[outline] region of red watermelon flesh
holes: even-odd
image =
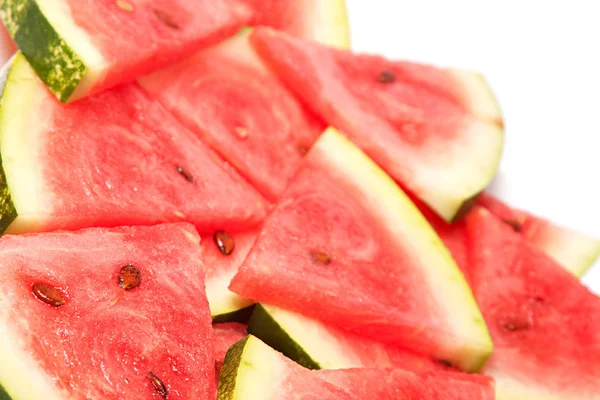
[[[179,63],[140,79],[142,85],[186,126],[212,147],[269,200],[276,200],[283,191],[305,153],[324,129],[324,125],[308,112],[263,64],[250,46],[246,34],[241,34],[208,50],[199,53]]]
[[[247,326],[239,323],[222,323],[222,324],[213,324],[214,338],[214,351],[215,367],[217,382],[227,352],[232,345],[243,339],[246,335]]]
[[[390,61],[377,56],[353,54],[349,52],[329,48],[265,28],[259,28],[251,35],[251,42],[259,54],[288,86],[328,123],[340,129],[388,173],[428,204],[446,220],[453,220],[468,201],[489,184],[497,169],[502,149],[502,129],[499,123],[496,103],[482,80],[468,73],[401,62]],[[468,106],[462,98],[469,98],[473,104],[489,105],[490,112],[482,114]]]
[[[477,203],[484,207],[508,224],[516,231],[521,233],[531,244],[540,249],[562,266],[577,276],[582,276],[600,255],[600,241],[585,234],[559,226],[545,219],[536,216],[524,211],[514,209],[489,194],[483,194]]]
[[[201,48],[215,43],[235,33],[247,23],[251,15],[249,9],[233,1],[222,0],[71,0],[60,0],[69,8],[74,22],[89,39],[101,56],[108,68],[105,75],[90,90],[88,94],[96,93],[121,83],[133,81],[138,77],[189,55]]]
[[[543,398],[561,400],[573,399],[583,400],[600,398],[600,299],[583,286],[577,279],[507,225],[482,208],[476,208],[467,217],[467,235],[469,252],[469,265],[472,288],[489,327],[495,344],[495,351],[483,371],[496,379],[499,399]]]
[[[2,160],[10,194],[18,215],[9,228],[8,232],[45,231],[101,226],[138,225],[185,221],[195,224],[200,232],[224,229],[234,231],[247,229],[259,223],[267,213],[268,203],[247,182],[173,118],[164,108],[154,101],[136,84],[125,85],[64,107],[43,86],[22,56],[18,56],[12,67],[2,99],[3,115]],[[33,102],[23,110],[17,97]],[[37,150],[28,153],[23,148]]]
[[[493,379],[480,375],[470,375],[462,373],[445,372],[441,371],[417,372],[408,368],[406,369],[351,369],[314,371],[318,377],[343,389],[361,399],[384,400],[400,399],[405,400],[495,400]]]
[[[440,241],[418,211],[394,183],[361,152],[334,130],[328,130],[315,144],[273,213],[267,218],[264,227],[248,257],[232,281],[230,289],[244,297],[300,313],[355,333],[400,346],[450,362],[465,370],[477,370],[489,352],[487,334],[467,285]],[[446,311],[446,307],[461,308],[461,313]]]
[[[14,399],[139,399],[160,398],[149,377],[150,371],[166,386],[169,399],[215,399],[212,329],[207,300],[204,294],[204,273],[200,258],[199,237],[192,225],[185,224],[103,229],[95,228],[74,232],[63,232],[3,237],[0,241],[0,340],[0,383]],[[38,282],[57,290],[65,303],[58,308],[40,301],[33,293]],[[138,270],[141,282],[127,291],[119,285],[120,270],[129,264]]]

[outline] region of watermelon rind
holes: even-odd
[[[492,89],[483,74],[476,72],[458,69],[451,69],[452,73],[463,89],[465,94],[465,99],[468,99],[467,110],[475,117],[480,119],[500,126],[504,126],[502,110],[499,103]]]
[[[35,164],[30,162],[37,149],[27,147],[20,140],[8,140],[9,132],[21,132],[26,125],[32,125],[39,121],[34,121],[31,115],[24,117],[26,110],[39,110],[36,93],[41,89],[45,90],[29,66],[22,53],[17,53],[6,66],[7,74],[0,101],[0,146],[2,150],[0,158],[2,162],[0,169],[0,233],[7,232],[19,233],[30,230],[32,222],[20,216],[20,214],[26,215],[28,210],[39,209],[35,192],[36,179]],[[17,164],[14,160],[21,157],[25,161],[23,165]],[[13,181],[17,185],[10,185]]]
[[[217,400],[233,400],[237,398],[252,399],[265,399],[276,398],[273,392],[275,386],[268,385],[279,372],[277,368],[281,363],[279,354],[254,336],[250,335],[231,347],[227,353],[219,380]]]
[[[0,384],[0,400],[12,400],[12,399],[6,392],[2,386]]]
[[[211,314],[214,321],[224,322],[233,321],[247,313],[247,309],[253,305],[255,301],[245,299],[226,289],[231,279],[235,273],[233,270],[231,273],[223,274],[224,276],[214,277],[206,282],[206,290],[209,301]]]
[[[108,64],[85,32],[74,23],[68,5],[64,0],[5,0],[0,3],[0,17],[3,21],[8,31],[33,68],[50,90],[63,103],[77,99],[85,95],[96,81],[100,80],[105,72],[102,66]]]
[[[244,308],[236,309],[231,308],[231,310],[227,312],[212,314],[212,319],[213,323],[217,324],[221,323],[234,322],[246,323],[251,317],[254,311],[256,305],[252,304]]]
[[[318,330],[318,325],[308,318],[299,315],[276,307],[258,303],[256,306],[248,325],[248,333],[260,339],[265,343],[306,368],[315,369],[342,367],[342,363],[330,362],[320,362],[314,359],[314,355],[329,358],[336,358],[337,352],[332,352],[328,342],[335,339],[328,337],[327,333]]]
[[[347,8],[345,0],[331,0],[327,1],[319,0],[315,0],[317,10],[313,14],[325,16],[313,23],[314,35],[313,39],[329,46],[345,49],[351,48],[351,39]],[[324,24],[323,20],[327,21]]]

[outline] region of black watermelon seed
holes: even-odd
[[[384,71],[377,77],[377,81],[383,84],[390,84],[395,82],[396,78],[395,74],[390,71]]]
[[[330,256],[323,252],[317,251],[313,251],[312,253],[311,251],[311,256],[315,262],[325,265],[327,265],[331,264],[332,260]]]
[[[173,29],[178,29],[180,28],[178,24],[174,22],[171,16],[164,12],[159,10],[154,10],[154,13],[158,19],[162,21],[164,24]]]
[[[307,148],[303,146],[299,146],[298,148],[298,152],[303,156],[308,152],[308,148]]]
[[[148,377],[150,380],[154,388],[159,395],[165,399],[167,399],[168,393],[168,391],[165,385],[153,372],[149,372]]]
[[[32,285],[32,291],[36,298],[43,302],[47,304],[58,308],[65,304],[66,301],[60,291],[53,287],[47,284],[43,283],[36,283]]]
[[[178,173],[184,177],[188,182],[193,183],[194,183],[194,179],[184,168],[179,165],[177,165],[176,168]]]
[[[503,222],[512,227],[514,231],[518,233],[521,232],[523,227],[521,222],[511,218],[505,218],[507,219],[503,219]]]
[[[223,255],[229,255],[233,252],[235,248],[235,244],[233,239],[227,232],[223,231],[215,231],[213,238],[218,248]]]
[[[118,283],[120,287],[126,290],[130,290],[140,285],[142,279],[141,272],[136,268],[132,265],[124,265],[120,270],[119,274]]]
[[[453,366],[451,362],[446,360],[439,360],[439,363],[443,366],[448,368],[452,368]]]

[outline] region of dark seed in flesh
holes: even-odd
[[[149,372],[148,376],[154,388],[159,395],[165,399],[167,399],[168,393],[167,389],[165,385],[153,372]]]
[[[216,231],[213,236],[215,243],[220,251],[224,255],[229,255],[233,252],[235,248],[235,244],[233,238],[229,234],[224,231]]]
[[[315,262],[317,262],[324,265],[329,265],[332,261],[330,256],[323,252],[316,251],[312,251],[314,252],[311,252],[311,256]]]
[[[395,82],[396,78],[396,77],[393,72],[388,71],[384,71],[378,76],[377,81],[383,84],[390,84]]]
[[[303,146],[299,146],[298,148],[298,152],[303,156],[308,152],[308,149],[307,148]]]
[[[505,329],[506,330],[510,332],[520,331],[529,329],[532,327],[532,323],[529,320],[525,319],[513,319],[506,321],[503,325]]]
[[[158,19],[162,21],[164,24],[173,29],[178,29],[180,28],[178,24],[174,22],[171,16],[164,12],[159,10],[154,10],[154,13]]]
[[[453,367],[452,363],[446,360],[439,360],[439,363],[443,366],[449,368]]]
[[[118,283],[120,287],[126,290],[130,290],[140,285],[142,279],[141,272],[136,268],[132,265],[126,265],[121,268],[119,274]]]
[[[36,298],[43,302],[47,304],[58,308],[65,304],[66,301],[60,291],[53,287],[47,284],[43,283],[35,283],[32,287],[32,291]]]
[[[514,231],[519,233],[520,232],[522,231],[522,223],[514,219],[503,219],[503,222],[512,227]]]
[[[193,177],[182,167],[178,165],[177,164],[176,168],[179,174],[183,176],[188,182],[193,183],[194,181]]]

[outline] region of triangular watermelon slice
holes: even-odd
[[[406,367],[412,370],[426,370],[446,368],[443,364],[429,357],[423,356],[399,347],[379,342],[375,340],[352,333],[309,317],[273,306],[264,304],[257,304],[248,325],[248,333],[258,338],[265,343],[306,368],[313,369],[328,369]]]
[[[580,278],[600,255],[600,241],[583,233],[559,226],[547,220],[523,211],[512,208],[491,195],[485,193],[478,199],[478,204],[486,208],[505,222],[512,226],[514,230],[522,234],[531,244],[540,249],[562,266]]]
[[[437,372],[412,372],[407,369],[342,369],[334,371],[312,371],[295,364],[253,336],[250,336],[236,344],[228,352],[219,382],[218,400],[277,400],[329,399],[384,400],[494,400],[493,382],[486,377],[441,371]]]
[[[161,105],[153,102],[137,84],[125,85],[64,107],[46,89],[22,55],[18,54],[11,66],[1,99],[0,122],[0,136],[2,167],[0,183],[2,206],[0,232],[7,230],[12,233],[61,229],[75,229],[94,226],[145,225],[167,222],[187,221],[195,224],[200,232],[221,230],[234,231],[249,229],[261,221],[268,211],[269,203],[229,166],[181,125]]]
[[[583,286],[575,277],[529,243],[509,226],[482,208],[476,208],[467,218],[470,280],[475,295],[490,329],[496,350],[483,371],[496,379],[498,400],[534,399],[555,400],[583,400],[600,399],[600,299]]]
[[[211,321],[204,289],[204,273],[200,258],[199,237],[192,225],[185,224],[144,227],[101,229],[95,228],[74,232],[64,232],[3,237],[0,241],[0,382],[13,400],[116,399],[214,399],[216,390]]]
[[[300,38],[314,40],[333,47],[350,48],[350,31],[345,1],[346,0],[240,0],[253,10],[252,24],[269,26],[289,33]]]
[[[302,158],[326,126],[312,116],[263,64],[249,44],[247,33],[240,33],[235,37],[172,66],[140,79],[140,83],[187,127],[213,148],[266,197],[273,202],[282,193]]]
[[[429,205],[446,220],[453,220],[472,204],[472,199],[487,186],[496,173],[503,147],[503,130],[498,105],[482,77],[472,73],[448,69],[442,69],[405,62],[390,61],[377,56],[353,54],[349,52],[330,48],[266,28],[259,28],[251,35],[251,42],[264,60],[294,92],[326,122],[340,129],[388,173]]]
[[[25,56],[48,87],[63,102],[72,101],[135,79],[229,36],[245,25],[252,16],[250,9],[233,1],[225,0],[163,0],[159,1],[119,0],[88,1],[74,0],[5,0],[0,3],[0,16],[11,35]]]
[[[465,280],[440,240],[420,213],[394,182],[354,145],[333,129],[329,129],[314,145],[272,214],[267,219],[257,241],[229,288],[244,297],[301,313],[359,334],[408,348],[449,362],[468,371],[479,370],[493,349],[485,325]]]

